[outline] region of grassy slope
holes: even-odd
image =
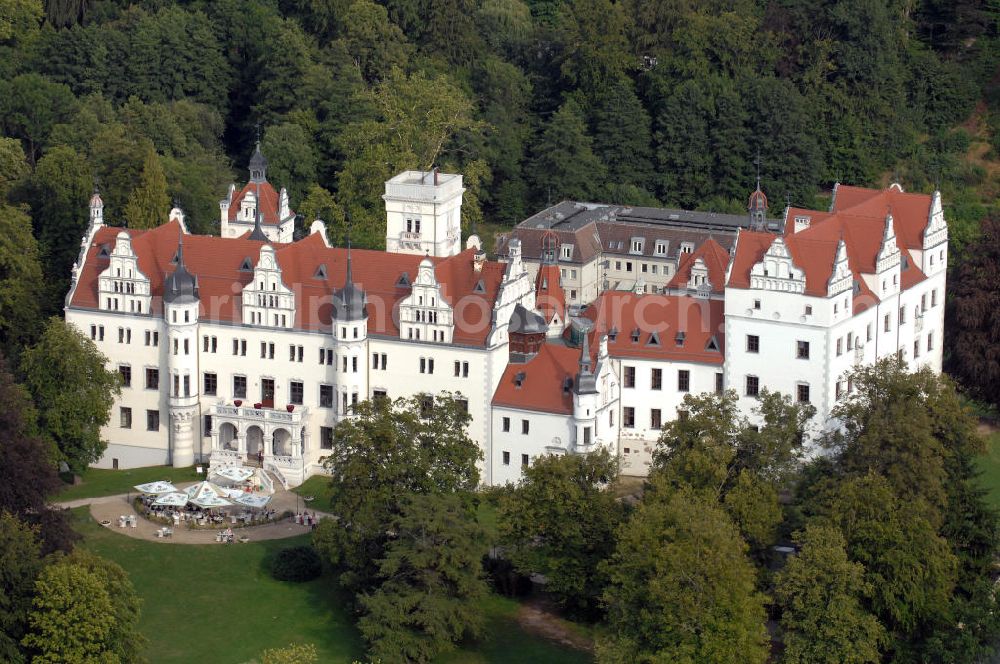
[[[979,460],[979,468],[982,473],[980,480],[982,484],[989,492],[987,499],[994,508],[1000,510],[1000,432],[994,432],[987,440],[987,453]]]
[[[274,550],[307,542],[307,537],[237,545],[196,546],[155,543],[128,538],[95,524],[85,508],[74,510],[75,526],[86,537],[83,546],[124,566],[144,601],[140,627],[150,641],[147,658],[158,663],[201,661],[223,664],[247,661],[265,649],[295,642],[314,642],[323,663],[363,661],[364,648],[347,607],[346,598],[329,575],[303,585],[274,581],[267,572],[266,559]],[[592,661],[588,656],[524,632],[515,620],[518,603],[492,595],[482,606],[488,622],[487,637],[441,659],[454,664],[551,662],[555,664]]]
[[[57,501],[63,501],[120,494],[130,491],[134,485],[160,480],[168,480],[174,482],[198,481],[205,478],[196,474],[194,467],[180,469],[169,466],[154,466],[123,470],[116,470],[89,468],[82,475],[82,484],[68,486],[53,498]]]

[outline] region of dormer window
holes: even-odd
[[[675,344],[679,347],[683,347],[686,339],[686,335],[684,331],[679,331],[675,337]]]
[[[689,242],[681,242],[680,249],[681,253],[688,254],[692,253],[694,251],[694,247],[693,243]]]
[[[526,376],[525,372],[518,372],[515,376],[514,381],[515,387],[520,388],[522,387],[525,380]]]
[[[711,337],[706,345],[706,350],[710,351],[719,352],[719,346],[717,340],[715,336]]]
[[[650,335],[649,339],[647,343],[652,346],[659,346],[660,344],[658,333],[654,331]]]
[[[486,291],[484,281],[480,279],[473,288],[473,292],[478,293],[485,293]]]
[[[396,286],[401,287],[406,287],[410,286],[410,280],[407,272],[403,272],[400,276],[396,282]]]
[[[616,341],[618,335],[618,331],[616,327],[613,327],[608,333],[608,335],[609,341],[613,342]]]
[[[238,270],[244,272],[248,272],[253,270],[252,263],[249,257],[245,257]]]
[[[313,276],[317,279],[327,279],[327,269],[325,264],[320,264],[317,268]]]
[[[560,260],[572,260],[573,255],[574,244],[567,244],[563,243],[560,248]]]
[[[630,246],[630,253],[637,254],[642,254],[644,246],[644,238],[632,238]]]
[[[654,251],[655,255],[662,256],[666,255],[668,247],[667,241],[663,240],[656,240]]]
[[[640,332],[639,328],[635,328],[632,332],[631,335],[631,339],[632,343],[638,343],[640,336]]]
[[[108,258],[110,255],[108,248],[106,244],[100,246],[97,254],[98,258]]]

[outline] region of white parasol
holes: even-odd
[[[261,508],[267,505],[271,499],[271,495],[255,494],[245,494],[235,499],[235,503],[253,508]]]
[[[169,493],[161,494],[153,501],[153,505],[175,507],[182,507],[187,504],[188,500],[187,494],[179,492],[171,492]]]
[[[226,491],[209,481],[203,481],[188,488],[186,491],[187,496],[190,503],[203,508],[210,508],[230,506],[232,503],[225,498]]]
[[[170,483],[165,481],[156,481],[134,486],[135,489],[141,493],[153,495],[174,492],[178,492],[177,488]]]
[[[255,474],[255,469],[240,466],[242,467],[228,467],[215,471],[213,475],[224,479],[230,482],[239,483],[247,480]]]

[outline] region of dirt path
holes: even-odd
[[[519,609],[516,616],[517,621],[522,628],[529,632],[576,650],[591,653],[595,652],[593,640],[579,633],[570,622],[551,613],[541,601],[533,600],[522,605]]]

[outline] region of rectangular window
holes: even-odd
[[[190,388],[191,386],[190,375],[185,374],[183,377],[183,394],[186,398],[190,396]]]
[[[761,300],[759,299],[754,299],[753,302],[753,309],[756,310],[760,310],[761,308]]]
[[[847,350],[849,351],[853,349],[854,345],[854,337],[853,332],[849,332],[847,335]]]
[[[797,387],[797,400],[801,403],[808,403],[810,400],[810,386],[807,384],[798,384]]]
[[[805,305],[804,311],[805,315],[812,315],[813,311],[812,305]]]
[[[124,328],[120,327],[119,326],[118,331],[119,343],[124,343]]]
[[[745,390],[746,396],[754,397],[758,396],[759,392],[759,378],[756,376],[746,376],[746,388]]]
[[[295,345],[291,345],[289,346],[290,352],[290,356],[289,360],[290,362],[294,362],[295,361],[296,353],[296,349]]]
[[[204,375],[204,395],[215,396],[217,393],[217,373],[210,373],[206,372]]]
[[[905,308],[901,306],[898,310],[898,321],[900,325],[905,324]]]
[[[502,461],[503,465],[510,465],[510,452],[508,451],[503,451],[502,454]]]
[[[211,415],[205,415],[203,422],[203,437],[209,437],[212,435],[213,425],[213,420]]]
[[[662,390],[662,369],[655,368],[651,370],[651,390]]]
[[[241,339],[243,340],[240,340],[240,356],[246,356],[247,352],[247,343],[245,339]]]
[[[888,333],[891,329],[891,321],[890,314],[885,314],[884,317],[884,331]]]
[[[386,399],[388,398],[387,390],[382,389],[373,389],[373,400]]]
[[[521,424],[521,431],[522,435],[528,435],[530,428],[530,424],[528,419],[522,419]]]
[[[304,387],[302,382],[292,381],[290,384],[290,404],[300,405],[303,403]]]
[[[650,410],[650,429],[658,430],[662,428],[662,422],[661,409],[655,408]]]
[[[810,345],[808,341],[803,341],[799,340],[801,341],[797,341],[797,355],[796,355],[798,359],[809,359],[810,355]]]
[[[432,358],[428,358],[428,372],[426,373],[433,374],[434,372],[434,359]]]
[[[927,338],[927,351],[929,352],[933,351],[934,347],[933,340],[933,332],[929,332]]]
[[[635,366],[625,366],[624,369],[623,383],[623,387],[628,388],[635,388]]]
[[[209,338],[207,335],[203,336],[203,352],[205,353],[209,352]]]
[[[678,370],[678,391],[683,392],[690,392],[690,370]]]
[[[131,367],[128,365],[119,365],[119,371],[122,381],[122,387],[131,387]]]
[[[927,305],[926,299],[927,301],[926,293],[925,293],[921,295],[920,306],[921,312],[926,311],[927,308],[926,303]]]
[[[190,352],[189,343],[189,339],[185,338],[183,341],[183,345],[184,355],[188,355]]]
[[[104,340],[104,326],[99,324],[98,329],[98,338],[99,342]]]
[[[329,408],[333,408],[333,385],[321,384],[319,388],[319,403],[320,407]]]
[[[866,340],[870,342],[872,339],[872,324],[868,323],[866,327]]]
[[[235,338],[232,341],[232,355],[236,356],[237,355],[239,354],[239,340]]]
[[[510,432],[510,426],[511,422],[509,417],[502,417],[502,432]]]
[[[455,377],[459,377],[461,372],[461,364],[459,361],[455,361],[454,364],[454,375]]]
[[[247,395],[247,378],[244,376],[237,375],[233,377],[233,397],[237,399],[245,399]]]
[[[358,357],[353,355],[352,360],[352,372],[357,374],[358,370]]]
[[[937,303],[937,296],[936,298],[937,292],[934,288],[931,292],[931,307],[935,307]]]
[[[127,407],[120,407],[120,427],[126,429],[130,429],[132,426],[132,413],[131,408]]]
[[[468,377],[469,375],[469,363],[467,362],[463,362],[462,365],[462,377]]]
[[[321,426],[320,429],[320,445],[321,449],[333,449],[333,427]]]
[[[420,358],[419,363],[420,361],[420,368],[419,370],[421,374],[426,373],[426,358]]]
[[[521,466],[526,468],[529,464],[529,455],[527,454],[522,454],[521,457]]]
[[[720,372],[715,373],[715,390],[717,394],[722,394],[724,390],[724,374]]]
[[[151,344],[151,332],[147,329],[144,334],[144,342],[146,346],[150,346]],[[90,326],[92,327],[92,337],[93,339],[93,334],[94,326]]]
[[[635,424],[635,414],[634,407],[627,406],[623,408],[623,420],[622,424],[624,428],[634,428]]]
[[[841,356],[843,352],[843,339],[841,338],[837,338],[836,343],[836,354],[837,356]]]
[[[746,351],[750,353],[759,353],[759,336],[755,335],[746,335]]]
[[[275,344],[273,343],[269,343],[268,346],[268,359],[274,359]]]
[[[913,355],[915,359],[920,357],[920,344],[919,340],[914,340],[913,345]]]
[[[260,345],[260,355],[261,359],[266,359],[267,351],[267,343],[265,342],[261,342]]]
[[[159,389],[159,370],[155,368],[147,368],[145,373],[146,377],[145,384],[146,389]]]
[[[160,423],[160,414],[158,410],[147,410],[147,431],[159,431]]]

